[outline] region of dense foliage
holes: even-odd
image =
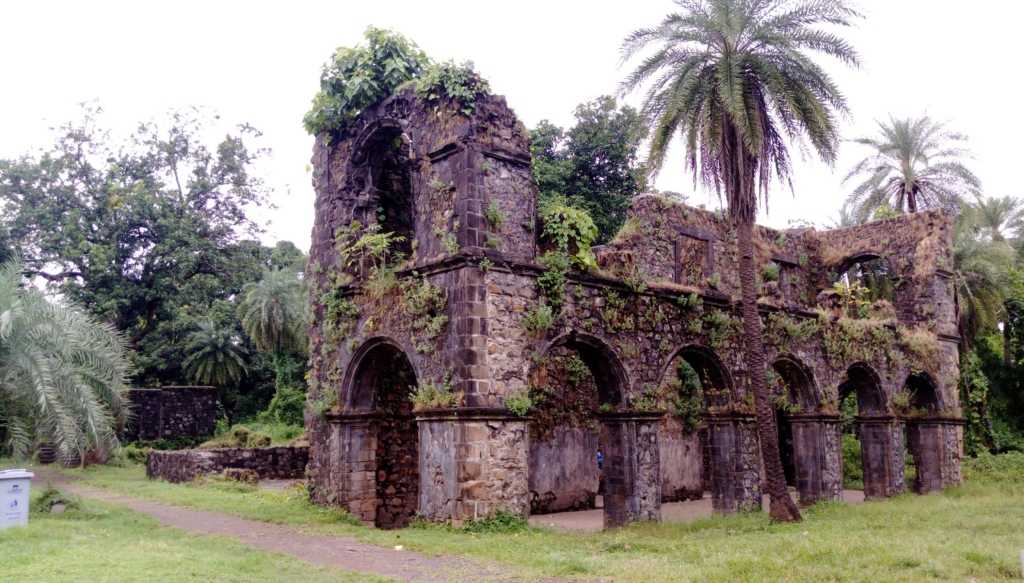
[[[322,67],[319,91],[314,98],[311,110],[303,117],[303,126],[309,134],[315,134],[342,128],[366,108],[393,94],[398,88],[408,82],[415,80],[415,92],[423,99],[434,104],[436,112],[449,102],[458,102],[458,110],[467,115],[473,111],[475,98],[490,93],[489,84],[474,71],[471,61],[460,65],[450,61],[435,63],[412,41],[396,32],[371,26],[363,33],[366,43],[353,48],[339,47]]]
[[[542,205],[547,201],[559,199],[570,205],[587,211],[598,228],[597,243],[605,243],[615,236],[625,219],[625,212],[630,200],[646,190],[646,181],[639,149],[647,134],[646,124],[637,111],[629,106],[619,107],[615,99],[608,95],[577,106],[575,112],[576,124],[566,131],[545,120],[532,130],[533,181],[539,192],[539,201]]]
[[[23,265],[17,260],[0,264],[0,445],[4,453],[21,459],[38,442],[50,442],[62,460],[84,459],[86,452],[94,450],[108,453],[118,447],[117,432],[123,428],[129,417],[125,388],[127,364],[123,339],[112,326],[104,324],[75,305],[50,300],[23,279]]]
[[[245,124],[217,140],[216,117],[195,109],[172,112],[162,123],[145,122],[132,134],[120,140],[101,127],[99,108],[87,107],[81,120],[58,127],[54,144],[40,154],[0,161],[0,252],[24,257],[27,274],[46,282],[48,288],[81,305],[93,316],[115,327],[127,337],[131,385],[146,387],[177,384],[213,383],[221,385],[221,397],[227,412],[249,418],[265,408],[275,393],[275,369],[285,368],[303,386],[305,354],[288,352],[283,362],[259,351],[242,330],[237,302],[246,284],[258,280],[269,267],[288,269],[297,280],[305,268],[306,254],[287,241],[268,248],[254,240],[263,230],[251,217],[251,210],[266,204],[271,191],[253,171],[267,152],[250,144],[260,133]],[[197,355],[186,367],[186,358],[201,351],[216,350],[217,358],[229,358],[228,351],[247,356],[240,367],[209,369]],[[200,340],[201,324],[214,327],[214,336]]]

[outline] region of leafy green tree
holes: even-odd
[[[199,323],[199,330],[191,334],[186,350],[188,356],[183,363],[183,367],[192,379],[199,383],[207,383],[220,386],[232,381],[239,382],[246,370],[245,362],[246,350],[233,330],[218,326],[212,319]]]
[[[917,118],[890,118],[889,123],[877,122],[879,129],[878,136],[857,138],[853,141],[873,149],[873,154],[854,165],[844,179],[844,184],[862,178],[847,199],[846,205],[862,218],[869,217],[879,206],[886,205],[895,210],[910,212],[937,207],[954,210],[965,201],[980,196],[981,182],[964,163],[971,157],[969,150],[959,146],[968,140],[965,135],[947,130],[945,124],[924,116]]]
[[[604,96],[582,104],[575,109],[576,124],[566,132],[545,120],[532,131],[533,178],[541,203],[561,195],[570,206],[586,210],[599,228],[598,242],[603,243],[613,238],[625,219],[625,212],[631,199],[645,191],[646,181],[639,149],[647,134],[647,125],[644,118],[633,108],[619,105],[613,97]]]
[[[292,416],[296,416],[295,408],[299,407],[298,417],[304,407],[304,394],[295,391],[287,364],[289,353],[305,352],[307,341],[308,310],[304,280],[297,279],[296,273],[281,269],[267,269],[259,282],[247,285],[240,305],[242,327],[259,350],[273,355],[276,375],[276,391],[268,413],[282,421],[290,421]]]
[[[856,51],[838,35],[822,29],[820,25],[849,26],[859,15],[846,0],[674,0],[683,10],[667,16],[658,27],[636,30],[623,43],[624,62],[650,47],[656,47],[627,78],[622,87],[626,93],[648,85],[642,112],[653,129],[649,163],[655,171],[663,165],[671,142],[677,135],[683,140],[688,168],[710,188],[725,193],[729,215],[737,231],[746,365],[755,405],[761,451],[767,475],[771,517],[776,520],[800,520],[799,511],[788,495],[779,453],[773,412],[765,380],[765,363],[757,305],[752,230],[760,195],[766,204],[772,177],[789,182],[790,159],[785,137],[801,143],[806,139],[824,162],[834,163],[839,142],[836,115],[848,112],[845,99],[826,71],[809,56],[819,52],[852,66],[860,65]]]
[[[2,222],[31,276],[41,276],[51,287],[126,333],[137,384],[148,385],[179,381],[185,376],[181,367],[185,340],[217,300],[226,301],[240,292],[244,283],[257,279],[270,251],[253,240],[262,230],[246,213],[267,202],[269,190],[251,169],[266,152],[246,144],[259,133],[245,124],[219,141],[208,139],[208,116],[199,110],[173,112],[164,123],[144,123],[124,141],[117,141],[99,127],[96,108],[87,108],[83,120],[60,127],[54,145],[40,156],[27,155],[15,160],[0,160],[0,203],[3,207]]]
[[[41,292],[23,279],[23,264],[13,259],[0,265],[0,431],[4,453],[22,460],[35,442],[50,441],[62,460],[83,459],[86,452],[93,450],[109,452],[119,447],[117,434],[129,419],[125,383],[127,364],[123,339],[111,325],[104,324],[72,303],[48,301]]]
[[[320,89],[314,98],[312,109],[303,117],[303,125],[311,135],[339,127],[364,109],[392,94],[398,86],[413,79],[425,70],[429,63],[428,57],[416,44],[399,33],[369,26],[364,33],[366,44],[353,48],[339,47],[322,67]]]

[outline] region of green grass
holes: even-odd
[[[504,562],[525,577],[555,576],[622,581],[847,581],[1019,581],[1021,576],[1019,554],[1024,545],[1024,493],[1017,487],[970,485],[927,497],[907,495],[857,506],[838,504],[821,505],[805,511],[803,524],[772,524],[762,515],[719,517],[687,523],[643,524],[624,529],[587,535],[531,527],[506,529],[497,534],[460,532],[447,527],[420,527],[394,532],[350,525],[346,514],[309,505],[296,494],[232,489],[222,486],[175,485],[145,481],[141,470],[97,467],[67,473],[82,476],[89,484],[111,488],[136,497],[199,509],[212,510],[273,522],[297,525],[310,534],[347,535],[378,546],[400,545],[429,555],[455,554]]]
[[[37,582],[111,582],[159,581],[277,582],[281,581],[379,583],[391,580],[375,576],[350,573],[331,568],[315,566],[288,555],[249,548],[228,537],[196,535],[179,529],[158,527],[156,521],[144,514],[136,513],[122,506],[84,499],[79,510],[69,510],[60,515],[31,514],[28,527],[12,527],[0,531],[0,581]],[[37,492],[32,501],[33,506],[39,501]]]

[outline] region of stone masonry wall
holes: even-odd
[[[239,468],[250,469],[256,472],[260,479],[299,479],[304,477],[308,456],[308,447],[273,447],[263,448],[200,449],[176,451],[151,451],[147,457],[147,479],[162,479],[172,483],[183,483],[191,481],[198,476],[219,474],[228,468]]]
[[[161,438],[171,439],[178,436],[198,437],[213,436],[216,425],[216,409],[218,398],[218,389],[211,387],[191,387],[169,386],[158,389],[130,389],[128,396],[135,417],[126,431],[124,437],[126,441],[134,441],[138,440],[151,441]]]

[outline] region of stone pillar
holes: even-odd
[[[329,413],[325,416],[329,426],[330,465],[328,487],[332,491],[326,494],[327,501],[344,508],[364,523],[373,526],[375,521],[377,504],[376,473],[377,428],[375,412],[355,413]]]
[[[792,429],[793,442],[796,461],[796,477],[795,484],[801,505],[811,505],[821,500],[836,501],[842,500],[842,475],[840,429],[840,419],[838,415],[809,414],[788,414],[786,417]]]
[[[925,494],[931,492],[940,492],[951,486],[962,484],[960,465],[963,455],[963,446],[962,439],[964,420],[955,418],[920,418],[906,421],[908,448],[914,460],[915,475],[912,487],[916,494]]]
[[[639,520],[661,521],[661,493],[659,433],[659,422],[665,411],[646,412],[630,411],[599,413],[600,435],[599,440],[603,458],[602,466],[605,479],[604,508],[604,528],[615,528]]]
[[[729,513],[760,510],[762,502],[761,479],[761,463],[755,416],[751,414],[725,412],[705,414],[709,435],[710,463],[710,475],[713,510],[723,513]]]
[[[421,449],[420,511],[430,520],[437,522],[449,520],[456,526],[467,520],[485,519],[494,509],[525,516],[529,515],[528,471],[529,449],[528,417],[516,417],[504,409],[465,408],[461,409],[431,409],[417,412]]]
[[[857,416],[856,420],[859,426],[862,455],[864,492],[866,499],[886,498],[905,491],[904,451],[902,428],[895,416]]]

